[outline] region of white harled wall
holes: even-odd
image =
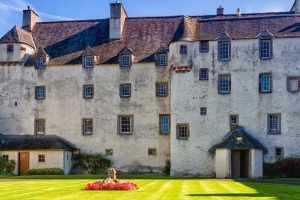
[[[170,66],[179,66],[192,64],[193,70],[188,73],[178,73],[172,72],[171,83],[171,89],[172,93],[171,102],[172,125],[171,142],[171,175],[209,175],[214,174],[213,158],[207,151],[215,144],[221,142],[223,138],[229,131],[229,114],[239,114],[239,125],[256,138],[268,148],[269,153],[263,157],[266,162],[275,162],[275,147],[283,147],[285,156],[292,155],[300,155],[300,116],[300,93],[292,93],[287,91],[287,76],[300,76],[300,60],[298,55],[300,38],[273,38],[273,58],[269,60],[259,60],[259,39],[235,40],[231,41],[231,60],[226,62],[217,61],[217,41],[209,41],[209,53],[199,53],[199,42],[179,42],[170,44]],[[268,135],[267,130],[267,113],[281,113],[281,135]],[[269,94],[259,94],[259,73],[272,72],[273,92]],[[231,95],[218,95],[218,75],[231,73]],[[190,129],[190,138],[186,140],[177,140],[176,135],[176,123],[189,123]],[[200,81],[198,76],[200,68],[209,68],[209,81]],[[179,55],[179,44],[188,44],[188,55]],[[207,107],[207,116],[200,116],[200,107]]]

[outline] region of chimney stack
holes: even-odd
[[[220,6],[217,8],[217,15],[219,16],[224,15],[224,7]]]
[[[31,32],[36,24],[39,20],[39,17],[35,12],[29,5],[27,10],[23,10],[23,15],[22,28],[26,30]]]
[[[241,9],[239,8],[237,8],[237,16],[240,17],[241,15]]]
[[[110,39],[121,39],[122,35],[123,27],[124,27],[125,19],[128,17],[126,12],[122,4],[118,1],[115,2],[117,3],[114,3],[110,4],[110,23],[109,21],[110,26],[109,33]]]

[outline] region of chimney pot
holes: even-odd
[[[237,16],[239,16],[240,18],[241,14],[241,9],[239,8],[237,8]]]

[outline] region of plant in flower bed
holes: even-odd
[[[111,182],[106,182],[108,183],[103,182],[99,182],[89,183],[87,185],[84,189],[85,190],[125,190],[127,191],[134,190],[138,189],[137,185],[135,183],[131,182],[113,181]]]

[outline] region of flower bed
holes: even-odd
[[[129,182],[116,183],[112,182],[108,183],[99,182],[96,182],[92,183],[88,183],[84,190],[125,190],[127,191],[134,190],[138,189],[137,185],[135,183]]]

